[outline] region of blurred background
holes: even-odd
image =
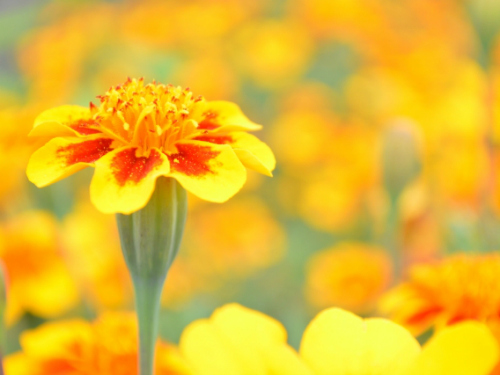
[[[19,350],[18,334],[43,322],[78,316],[91,319],[104,310],[131,310],[133,293],[121,254],[113,216],[98,213],[89,202],[88,189],[92,168],[41,190],[31,185],[24,176],[27,159],[40,144],[26,137],[36,116],[44,110],[63,104],[87,105],[110,87],[124,82],[128,76],[188,87],[209,100],[223,99],[238,103],[250,119],[265,126],[257,135],[273,148],[279,165],[272,179],[249,172],[246,188],[226,204],[210,204],[190,196],[190,211],[182,249],[169,274],[164,295],[160,336],[176,343],[183,328],[194,319],[209,316],[216,307],[234,301],[274,316],[287,327],[290,343],[297,348],[305,326],[318,311],[329,306],[341,306],[364,316],[378,315],[379,297],[398,283],[412,265],[429,262],[457,252],[484,253],[500,249],[500,190],[497,170],[500,165],[500,1],[491,0],[239,0],[127,1],[65,0],[0,0],[0,256],[8,282],[7,325],[7,354]]]

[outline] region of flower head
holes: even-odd
[[[498,276],[500,272],[500,254],[478,255],[471,255],[459,254],[435,263],[423,264],[413,266],[406,281],[392,290],[382,299],[381,310],[389,314],[391,318],[418,334],[432,327],[438,328],[465,320],[478,320],[487,323],[491,326],[496,326],[500,321],[500,286],[498,282]]]
[[[33,154],[27,169],[28,178],[39,187],[46,186],[88,166],[95,166],[96,170],[90,188],[91,200],[100,211],[107,213],[132,213],[145,206],[153,192],[157,176],[173,177],[187,190],[203,199],[216,202],[222,202],[228,199],[241,188],[246,178],[245,166],[267,175],[274,169],[275,159],[270,149],[255,137],[246,132],[262,128],[247,119],[235,104],[221,101],[207,102],[201,97],[195,97],[189,89],[153,83],[145,85],[142,80],[128,79],[123,85],[112,88],[105,94],[99,97],[101,104],[97,106],[91,103],[90,109],[74,106],[65,106],[46,111],[37,118],[31,135],[53,138]]]
[[[38,375],[61,374],[88,375],[128,375],[136,374],[137,356],[137,326],[133,314],[125,313],[109,312],[102,315],[93,323],[78,319],[46,323],[36,329],[24,332],[21,336],[22,351],[5,357],[6,375]],[[189,372],[176,347],[160,341],[157,345],[158,349],[158,354],[155,367],[157,374],[168,375],[175,375],[188,374]]]
[[[331,248],[316,253],[309,261],[306,277],[306,293],[308,298],[313,305],[320,308],[334,306],[346,308],[361,313],[371,310],[381,293],[387,288],[391,280],[392,270],[392,263],[388,254],[383,248],[368,245],[361,243],[343,242]]]

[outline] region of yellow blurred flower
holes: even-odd
[[[498,313],[500,309],[500,285],[497,280],[500,272],[500,254],[457,254],[433,263],[416,265],[412,267],[406,280],[383,297],[380,304],[380,310],[388,314],[392,319],[406,327],[417,335],[432,327],[439,328],[465,320],[476,320],[492,325],[497,325],[500,321]]]
[[[156,179],[160,176],[173,177],[187,190],[203,199],[216,202],[226,201],[242,187],[246,179],[245,166],[264,174],[270,175],[275,166],[275,160],[271,150],[248,131],[257,130],[262,126],[250,122],[235,104],[221,101],[206,102],[202,97],[195,98],[191,91],[177,87],[153,83],[144,85],[142,80],[129,79],[123,85],[112,88],[100,98],[100,107],[91,104],[90,109],[74,106],[64,106],[43,112],[36,120],[31,135],[53,138],[33,154],[27,168],[28,178],[39,187],[46,186],[88,166],[95,166],[96,170],[90,187],[92,203],[102,212],[130,214],[144,207],[153,193]]]
[[[115,16],[116,9],[108,4],[92,4],[92,6],[80,6],[75,10],[74,4],[58,3],[51,2],[46,10],[48,18],[54,18],[54,14],[59,16],[56,21],[48,24],[42,28],[33,30],[25,36],[18,49],[18,58],[20,70],[24,78],[28,83],[28,95],[31,101],[48,105],[56,105],[67,100],[81,88],[81,82],[84,78],[85,69],[97,49],[116,35],[112,30],[114,26],[108,21]]]
[[[234,200],[222,206],[210,206],[191,213],[190,219],[187,224],[184,246],[180,254],[197,269],[197,273],[215,281],[245,278],[259,270],[271,266],[282,258],[285,248],[285,236],[284,231],[264,203],[256,198],[247,197]]]
[[[4,212],[9,211],[9,208],[13,208],[25,199],[25,195],[26,180],[24,170],[30,155],[40,144],[32,140],[27,140],[26,136],[32,126],[33,121],[36,115],[37,109],[32,106],[26,106],[24,107],[7,107],[0,110],[0,122],[2,125],[0,128],[0,152],[2,156],[0,159],[0,170],[2,170],[2,182],[0,185],[0,211]]]
[[[228,374],[322,375],[332,374],[351,375],[379,374],[384,375],[440,375],[444,374],[487,375],[494,365],[499,356],[498,344],[485,326],[476,322],[467,322],[442,331],[430,340],[422,349],[408,331],[394,323],[385,319],[373,318],[364,320],[349,312],[334,308],[323,311],[309,324],[303,336],[299,353],[295,352],[286,342],[285,328],[277,321],[261,313],[233,304],[217,309],[210,318],[192,322],[183,332],[180,342],[180,350],[197,375]]]
[[[243,72],[249,75],[258,85],[268,88],[280,87],[296,80],[306,69],[312,54],[314,45],[305,28],[299,24],[289,21],[276,21],[267,20],[256,22],[240,30],[236,38],[237,45],[234,49],[236,62]]]
[[[61,236],[65,246],[66,260],[69,268],[87,301],[96,309],[114,309],[123,307],[132,301],[132,286],[120,247],[119,238],[114,217],[100,213],[88,201],[80,201],[70,214],[66,216],[61,228]]]
[[[21,335],[22,352],[16,353],[6,357],[5,362],[6,375],[47,375],[62,374],[85,375],[132,375],[137,373],[137,326],[134,314],[130,313],[104,313],[93,324],[79,319],[47,323],[33,330],[25,332]],[[157,344],[156,363],[155,367],[157,375],[172,375],[191,374],[175,347],[160,340]]]
[[[221,98],[228,99],[238,92],[239,88],[239,79],[233,66],[227,61],[227,57],[218,54],[213,52],[207,55],[193,57],[181,64],[174,74],[180,84],[189,84],[192,89],[198,92],[203,92],[206,98]]]
[[[224,37],[256,13],[262,6],[262,0],[249,2],[242,0],[197,0],[186,3],[178,2],[163,3],[151,0],[135,3],[127,3],[123,6],[118,6],[116,10],[121,13],[119,18],[121,27],[119,33],[127,39],[158,48],[177,46],[192,48]],[[168,14],[168,23],[162,15]]]
[[[367,204],[368,196],[379,184],[379,177],[377,139],[374,132],[358,124],[343,124],[333,128],[330,138],[326,136],[330,141],[323,167],[304,175],[303,182],[302,196],[298,203],[299,211],[307,222],[320,229],[330,231],[346,230],[358,219],[363,207]]]
[[[5,264],[8,287],[8,299],[6,315],[7,324],[12,324],[25,312],[29,312],[35,315],[47,318],[53,318],[66,312],[78,303],[79,298],[76,286],[65,263],[57,232],[57,225],[55,219],[47,213],[38,211],[30,211],[19,215],[7,221],[3,221],[0,228],[0,260]]]
[[[289,173],[300,175],[304,173],[304,168],[308,172],[313,171],[320,167],[329,161],[328,159],[331,141],[335,142],[334,133],[334,128],[339,125],[339,120],[331,111],[302,109],[293,108],[286,108],[273,125],[271,132],[271,137],[270,142],[285,170]],[[283,134],[287,134],[288,138],[286,142],[283,142]]]
[[[322,86],[307,85],[304,92],[288,96],[281,114],[272,126],[270,142],[281,164],[282,170],[279,198],[290,213],[299,214],[310,224],[317,228],[328,231],[338,231],[350,228],[359,216],[362,208],[367,204],[368,196],[379,185],[378,148],[377,132],[353,118],[340,118],[330,109],[334,94]],[[283,133],[288,135],[287,141],[283,143]]]
[[[333,247],[315,253],[310,259],[307,265],[305,293],[308,299],[313,306],[321,309],[332,306],[342,307],[360,313],[365,313],[373,308],[378,298],[390,283],[392,276],[392,263],[390,257],[384,249],[366,244],[351,242],[341,242]]]
[[[369,38],[382,33],[387,36],[388,25],[384,24],[384,18],[383,9],[380,2],[372,0],[357,0],[353,1],[345,0],[296,0],[290,2],[292,13],[298,17],[319,37],[334,37],[348,41],[355,42],[361,46],[367,45],[366,41]]]

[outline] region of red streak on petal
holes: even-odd
[[[202,176],[209,173],[214,173],[210,168],[209,161],[220,155],[220,151],[214,151],[209,147],[187,144],[177,144],[178,153],[168,155],[172,170],[182,173],[189,176]]]
[[[120,186],[124,186],[127,182],[138,183],[144,178],[156,167],[162,164],[161,154],[153,148],[148,157],[136,157],[136,148],[129,148],[131,149],[126,149],[116,154],[112,161],[111,165],[115,178]]]
[[[90,163],[94,162],[112,150],[111,145],[114,140],[110,139],[101,138],[99,139],[91,140],[78,143],[74,143],[57,150],[57,155],[66,158],[66,164],[71,165],[82,162],[85,163]]]
[[[208,113],[204,113],[204,118],[198,125],[198,129],[207,130],[212,130],[218,128],[220,125],[213,121],[218,117],[218,114],[213,112],[206,112]]]
[[[442,308],[437,306],[432,306],[411,316],[406,320],[406,324],[411,325],[417,325],[423,323],[428,320],[433,318],[433,317],[441,312],[442,312]]]
[[[222,136],[210,135],[203,135],[195,138],[193,139],[196,140],[203,141],[216,144],[229,144],[234,142],[232,141],[234,141],[232,137],[227,135]]]
[[[85,135],[93,134],[97,133],[101,133],[101,131],[90,126],[98,126],[97,122],[93,120],[87,120],[81,119],[76,122],[72,124],[69,125],[72,129],[76,131],[80,134]]]
[[[448,320],[447,324],[450,325],[456,324],[468,319],[472,319],[462,315],[457,315]]]

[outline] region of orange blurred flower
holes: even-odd
[[[180,254],[197,269],[197,273],[215,281],[227,279],[239,279],[247,277],[259,270],[271,266],[282,258],[285,248],[285,236],[284,231],[263,202],[256,198],[247,197],[234,200],[222,206],[212,206],[192,212],[186,227],[185,242]]]
[[[96,170],[91,185],[91,200],[100,211],[106,213],[132,213],[144,207],[153,193],[156,179],[160,176],[174,177],[185,189],[206,200],[217,202],[226,201],[242,187],[246,179],[245,166],[269,176],[276,165],[271,149],[248,132],[262,127],[249,121],[235,104],[221,101],[207,102],[201,97],[195,98],[191,91],[172,86],[153,83],[144,85],[142,80],[129,79],[123,85],[112,88],[104,95],[99,97],[101,101],[99,108],[91,103],[90,110],[75,106],[65,106],[46,111],[37,118],[31,135],[53,137],[49,142],[33,154],[27,168],[28,178],[39,187],[46,186],[88,166],[95,166]]]
[[[57,322],[46,323],[36,329],[25,332],[21,335],[22,352],[16,353],[6,357],[5,362],[6,375],[48,375],[61,374],[84,375],[132,375],[137,373],[137,326],[134,314],[130,313],[104,313],[99,319],[92,323],[79,319]],[[157,344],[156,367],[156,375],[174,375],[189,374],[190,372],[175,347],[160,340]]]
[[[407,280],[387,293],[382,299],[380,305],[380,310],[390,315],[393,320],[402,324],[417,335],[432,327],[438,328],[469,319],[481,321],[493,326],[499,325],[500,319],[500,285],[497,278],[500,273],[500,254],[494,253],[485,255],[457,254],[433,263],[416,265],[411,268]]]
[[[308,299],[314,307],[319,308],[338,306],[363,314],[373,308],[378,298],[390,283],[392,276],[392,263],[390,257],[384,249],[366,244],[350,242],[342,242],[331,248],[318,252],[311,257],[307,266],[306,281],[306,294]]]
[[[2,223],[0,229],[0,260],[5,264],[8,287],[8,299],[6,315],[7,324],[13,323],[25,312],[29,312],[35,315],[47,318],[55,317],[69,310],[78,303],[79,298],[76,286],[64,261],[57,233],[57,225],[55,219],[46,212],[31,211],[22,214]]]

